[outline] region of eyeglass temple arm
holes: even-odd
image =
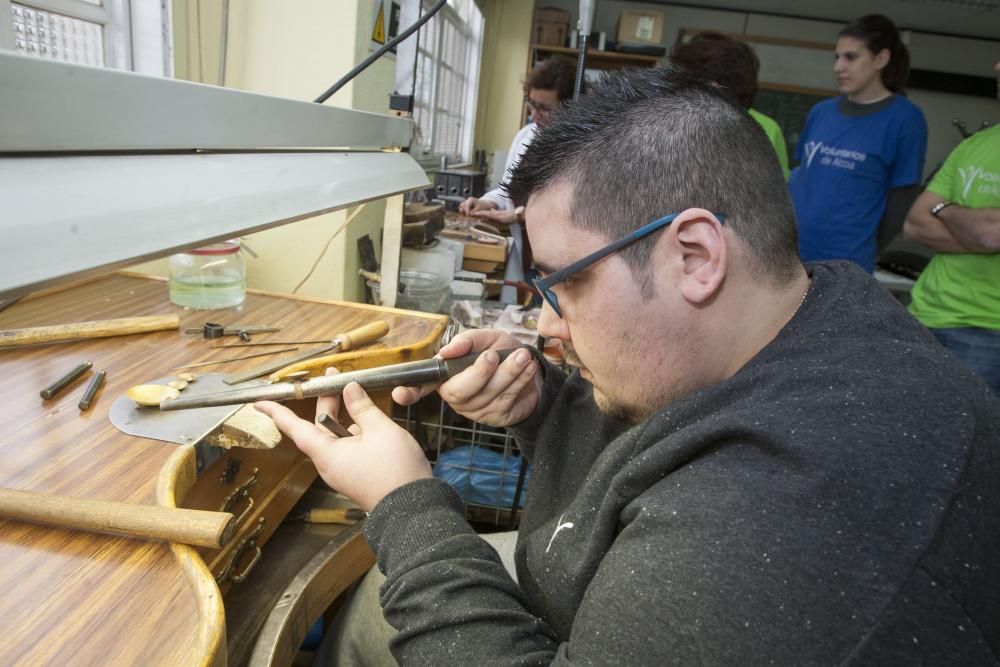
[[[538,282],[547,288],[550,285],[558,284],[567,277],[617,251],[635,241],[637,237],[630,235],[603,248],[597,252],[581,259],[547,276]]]
[[[596,252],[577,261],[537,281],[539,287],[546,289],[551,285],[557,284],[567,277],[617,251],[670,224],[678,215],[672,214],[648,224]],[[722,213],[713,213],[721,223],[725,224],[726,215]]]

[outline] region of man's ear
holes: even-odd
[[[728,251],[723,225],[716,216],[707,210],[692,208],[681,213],[671,224],[681,254],[683,270],[680,286],[682,295],[692,304],[699,305],[706,303],[719,291],[727,273]]]

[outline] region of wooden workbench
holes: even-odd
[[[217,510],[219,501],[246,481],[252,467],[262,470],[253,492],[256,501],[228,548],[245,545],[254,526],[267,526],[249,546],[266,548],[267,539],[316,476],[311,464],[286,439],[272,450],[232,450],[195,479],[193,447],[123,435],[108,422],[108,407],[131,386],[169,374],[177,365],[239,355],[259,348],[212,349],[219,343],[176,330],[0,351],[0,416],[0,486],[132,503],[188,506]],[[222,552],[0,520],[0,664],[62,664],[221,665],[227,662],[224,599],[215,578],[229,557]],[[0,330],[80,321],[176,313],[181,315],[181,329],[206,323],[274,325],[282,330],[270,336],[294,340],[325,339],[379,318],[391,325],[382,347],[402,347],[405,359],[427,358],[434,353],[447,318],[371,306],[252,292],[239,308],[213,311],[186,311],[170,304],[165,281],[119,273],[66,288],[33,295],[0,313]],[[52,400],[42,401],[38,391],[85,359],[108,372],[107,382],[90,411],[81,413],[77,407],[86,377]],[[244,371],[272,358],[264,357],[203,369],[220,372]],[[352,566],[361,572],[369,561],[363,558]],[[359,531],[351,532],[352,545],[363,540]],[[223,590],[239,590],[239,584],[224,583]],[[308,403],[295,408],[308,414]]]

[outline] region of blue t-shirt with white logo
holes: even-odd
[[[845,101],[839,97],[821,102],[811,110],[797,146],[796,155],[799,165],[792,171],[789,186],[798,222],[799,248],[803,261],[830,259],[846,259],[854,261],[871,273],[874,269],[877,229],[884,213],[889,189],[920,184],[927,143],[927,125],[921,110],[904,96],[894,95],[889,99],[872,107],[871,113],[844,113]],[[845,103],[853,109],[863,109],[864,105]]]

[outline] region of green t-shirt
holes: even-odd
[[[911,313],[929,328],[973,327],[1000,331],[1000,254],[958,254],[938,253],[921,274],[912,291]],[[981,130],[960,144],[949,156],[927,189],[954,203],[971,208],[1000,208],[1000,124],[989,129]]]
[[[762,126],[775,149],[786,181],[787,181],[789,176],[788,153],[785,141],[781,129],[775,120],[751,108],[747,110],[751,116]]]

